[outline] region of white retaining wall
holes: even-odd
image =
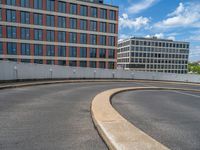
[[[65,66],[45,65],[41,64],[37,64],[21,63],[5,61],[0,61],[0,80],[2,81],[6,80],[27,79],[51,79],[72,78],[99,78],[104,79],[108,78],[123,79],[142,79],[157,80],[176,81],[193,82],[200,83],[200,75],[182,74],[157,73],[151,72],[137,72],[121,70],[98,69],[88,68],[71,67]]]

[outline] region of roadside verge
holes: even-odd
[[[99,133],[109,148],[109,149],[114,150],[168,150],[168,148],[158,142],[142,131],[140,130],[124,118],[112,107],[111,102],[111,98],[116,94],[122,92],[136,90],[172,90],[187,91],[200,92],[200,90],[185,89],[173,88],[167,88],[147,87],[136,87],[132,88],[123,88],[113,89],[106,91],[103,92],[99,94],[93,99],[91,107],[91,112],[93,121]]]

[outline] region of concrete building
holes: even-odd
[[[116,68],[117,58],[116,60],[117,52],[118,20],[118,7],[106,4],[103,3],[103,0],[0,0],[0,60],[7,60],[21,62],[45,64],[65,65],[70,66],[100,68],[106,68],[111,69]]]
[[[183,42],[163,39],[159,39],[155,37],[150,38],[146,38],[134,37],[122,41],[118,43],[118,54],[117,60],[118,64],[118,68],[123,68],[125,69],[139,71],[156,72],[175,73],[184,74],[188,72],[188,65],[189,47],[189,43],[187,42]]]

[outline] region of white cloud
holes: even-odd
[[[121,34],[120,33],[118,42],[123,41],[125,39],[127,39],[131,37],[130,35],[125,34]]]
[[[153,35],[146,35],[145,37],[147,38],[156,37],[160,39],[164,39],[175,40],[175,36],[164,35],[163,33],[157,33]]]
[[[128,12],[132,14],[136,14],[152,6],[157,0],[143,0],[139,3],[134,3],[128,8]]]
[[[168,17],[178,15],[183,12],[185,8],[184,7],[183,3],[179,3],[179,5],[174,12],[173,12],[167,15],[170,16]]]
[[[126,28],[138,30],[142,28],[143,27],[149,26],[148,25],[150,21],[150,19],[145,17],[140,16],[140,17],[133,19],[129,19],[128,14],[124,13],[120,18],[119,16],[119,27],[122,28]]]
[[[189,56],[190,60],[195,61],[200,61],[200,46],[192,46],[190,49],[190,58]]]
[[[200,3],[185,3],[187,4],[180,3],[176,10],[166,16],[168,16],[168,18],[155,24],[155,27],[158,28],[164,28],[181,27],[200,27]]]
[[[167,39],[175,41],[173,40],[175,40],[175,36],[170,36],[168,37],[167,38]]]
[[[159,34],[155,34],[154,36],[160,39],[164,38],[164,34],[162,33],[157,33]]]

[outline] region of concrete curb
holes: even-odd
[[[56,81],[38,81],[27,83],[22,83],[10,84],[1,86],[0,84],[0,90],[4,89],[15,88],[21,87],[32,86],[37,86],[41,85],[54,84],[70,83],[77,83],[92,82],[130,82],[130,80],[60,80]]]
[[[22,83],[10,84],[1,86],[1,83],[0,86],[0,90],[5,89],[14,88],[30,86],[35,86],[42,85],[53,84],[70,83],[76,83],[93,82],[130,82],[145,83],[143,82],[148,83],[157,83],[170,84],[174,84],[187,85],[200,86],[200,84],[196,83],[187,83],[175,82],[157,81],[141,80],[58,80],[56,81],[38,81],[27,83]]]
[[[185,89],[175,88],[168,88],[146,87],[137,87],[135,88],[126,88],[110,89],[112,90],[105,91],[97,95],[93,100],[91,106],[91,112],[93,121],[99,133],[109,148],[109,149],[114,150],[168,150],[168,148],[163,145],[152,138],[136,127],[124,118],[112,107],[111,102],[110,102],[112,97],[116,94],[122,92],[134,90],[172,90],[187,91],[200,92],[200,90]]]

